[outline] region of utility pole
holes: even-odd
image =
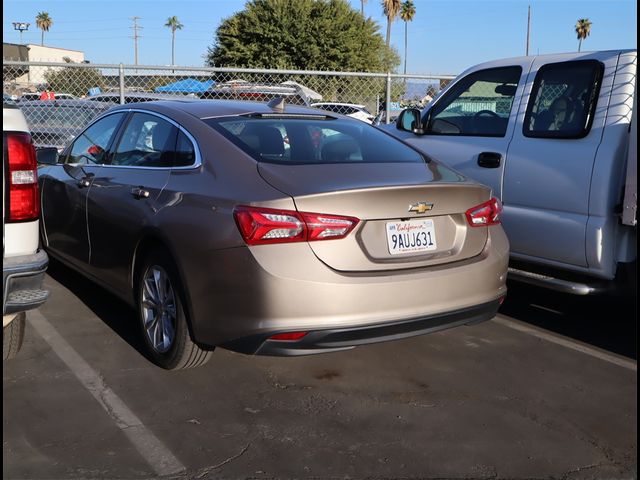
[[[530,36],[530,29],[531,11],[531,7],[529,4],[528,9],[528,16],[527,27],[526,48],[526,56],[530,55],[529,54]]]
[[[138,34],[138,30],[142,29],[144,27],[138,26],[137,21],[142,18],[141,17],[135,16],[134,17],[130,17],[134,24],[131,28],[134,32],[134,33],[133,37],[129,37],[134,39],[134,64],[138,66],[138,38],[140,37]]]

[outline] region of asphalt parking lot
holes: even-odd
[[[478,478],[637,478],[637,357],[635,299],[624,303],[611,297],[581,301],[514,284],[498,318],[483,324],[331,354],[296,358],[251,357],[219,349],[208,364],[196,370],[169,372],[157,368],[143,356],[134,312],[110,295],[54,261],[46,281],[52,297],[37,313],[31,314],[22,351],[15,360],[3,365],[3,479],[17,479],[272,478],[430,478],[447,479]]]

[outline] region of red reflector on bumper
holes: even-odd
[[[293,341],[298,340],[309,333],[305,331],[299,332],[290,332],[273,335],[269,338],[270,340],[285,341]]]

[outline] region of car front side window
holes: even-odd
[[[65,163],[72,164],[103,164],[106,160],[106,151],[117,128],[124,114],[122,113],[116,113],[107,116],[99,120],[88,128],[77,137],[73,143]]]

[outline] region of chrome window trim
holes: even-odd
[[[184,170],[194,170],[200,168],[202,165],[202,158],[198,144],[194,137],[183,127],[175,121],[165,115],[152,111],[136,108],[131,108],[127,109],[122,109],[111,113],[113,114],[120,112],[143,113],[158,117],[172,124],[173,125],[186,136],[193,146],[195,154],[195,160],[193,164],[188,166],[174,167],[161,167],[139,166],[116,165],[106,164],[101,164],[102,167],[127,169],[150,170],[175,170],[179,171]]]

